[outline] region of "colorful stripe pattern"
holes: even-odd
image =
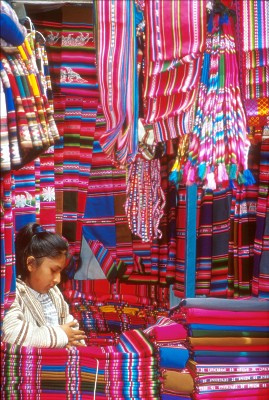
[[[254,252],[252,290],[252,295],[260,297],[268,297],[269,288],[268,275],[269,251],[269,173],[269,135],[263,139],[261,145],[260,162],[259,181],[257,205],[256,224],[256,228],[254,240],[254,247],[253,254]]]
[[[147,302],[145,298],[143,303],[139,304],[139,299],[134,296],[126,294],[119,295],[117,299],[108,294],[100,294],[97,298],[92,293],[83,293],[72,290],[66,290],[64,293],[68,300],[70,307],[70,313],[78,320],[85,331],[87,336],[86,345],[97,345],[116,344],[118,340],[118,336],[123,332],[134,329],[143,329],[154,324],[160,315],[167,315],[167,309],[158,306],[152,302]]]
[[[1,53],[1,79],[4,91],[7,113],[7,124],[10,131],[10,154],[8,154],[6,140],[2,141],[5,148],[5,159],[10,159],[9,163],[4,166],[1,160],[1,169],[4,173],[12,168],[17,168],[37,157],[40,152],[45,150],[59,138],[59,134],[54,120],[53,111],[48,100],[49,82],[48,75],[46,71],[46,51],[43,44],[42,46],[34,36],[29,42],[27,38],[22,45],[18,47],[18,52],[9,54]]]
[[[170,318],[175,321],[179,321],[185,325],[188,331],[187,341],[190,352],[190,358],[186,367],[193,377],[194,387],[192,394],[192,399],[230,399],[235,396],[244,399],[266,398],[269,394],[268,377],[269,370],[268,357],[268,341],[266,337],[266,330],[268,330],[268,300],[262,300],[246,298],[239,300],[233,300],[211,298],[198,299],[183,299],[179,305],[170,311]]]
[[[114,0],[108,1],[102,0],[94,2],[95,8],[96,21],[97,53],[98,79],[100,87],[100,97],[106,121],[106,130],[100,139],[100,143],[104,151],[113,159],[115,163],[123,164],[132,162],[137,152],[138,136],[138,83],[136,30],[137,20],[142,18],[141,12],[137,9],[134,1],[119,2]]]
[[[158,400],[160,391],[160,386],[157,360],[152,346],[141,331],[133,330],[120,335],[117,345],[101,347],[93,346],[65,349],[38,349],[13,346],[2,343],[1,348],[2,371],[1,392],[3,396],[22,399],[27,398],[46,399],[61,398],[80,399],[88,397],[99,399],[123,399]]]
[[[14,253],[15,255],[14,242],[14,234],[13,211],[15,207],[13,194],[14,190],[14,178],[11,173],[8,173],[3,176],[1,174],[1,323],[2,323],[5,311],[9,309],[15,298],[16,275],[15,274],[15,260]]]
[[[85,13],[84,22],[81,22],[81,15],[77,13],[77,8],[72,6],[63,9],[62,22],[35,21],[35,24],[47,39],[48,58],[53,81],[55,117],[62,138],[55,146],[54,152],[55,164],[55,177],[56,227],[58,232],[68,239],[73,254],[77,259],[80,251],[82,228],[82,221],[85,209],[87,190],[91,167],[93,139],[95,130],[98,97],[99,93],[96,77],[95,52],[95,43],[91,18],[88,7],[84,8]]]
[[[190,1],[181,0],[168,2],[164,0],[144,1],[145,36],[142,96],[143,100],[143,124],[152,126],[156,142],[165,141],[190,132],[193,127],[193,118],[194,106],[197,94],[202,61],[202,54],[205,48],[206,28],[206,2],[198,0]]]

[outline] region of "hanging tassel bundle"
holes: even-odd
[[[125,211],[127,216],[129,228],[131,229],[132,233],[142,238],[142,242],[148,242],[155,238],[161,238],[161,232],[158,228],[161,218],[164,212],[165,200],[164,193],[161,187],[160,166],[160,159],[145,160],[139,157],[128,168],[126,198]]]
[[[247,167],[248,152],[250,144],[247,135],[246,119],[241,98],[238,77],[238,66],[236,56],[232,18],[227,15],[221,16],[217,14],[210,17],[200,85],[194,127],[190,143],[188,160],[184,168],[183,180],[187,185],[202,182],[205,188],[214,190],[218,186],[233,180],[248,185],[254,183],[254,179]]]

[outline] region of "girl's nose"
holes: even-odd
[[[57,285],[60,283],[61,279],[61,274],[62,273],[58,272],[56,273],[55,274],[53,280],[53,282]]]

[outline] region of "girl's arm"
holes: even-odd
[[[18,296],[3,319],[2,332],[2,341],[23,346],[51,348],[59,347],[65,347],[68,343],[68,336],[60,326],[37,326],[33,318],[31,318],[31,312],[23,306]]]
[[[86,346],[85,342],[86,336],[84,331],[80,330],[79,324],[69,312],[69,306],[64,299],[63,295],[57,286],[55,286],[52,291],[51,294],[56,305],[56,309],[61,310],[61,315],[59,315],[61,322],[61,328],[64,330],[68,337],[68,346]],[[71,326],[72,324],[72,330]],[[62,319],[61,317],[62,314]]]

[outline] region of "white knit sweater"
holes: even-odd
[[[68,338],[63,329],[58,326],[47,326],[42,307],[40,303],[24,282],[17,278],[16,287],[16,296],[15,300],[6,314],[3,320],[2,333],[2,341],[23,346],[52,348],[59,347],[65,347],[68,342]],[[58,315],[60,325],[70,322],[74,319],[70,313],[69,315],[69,308],[62,295],[59,289],[56,286],[48,291],[56,308]],[[79,329],[78,325],[75,329]]]

